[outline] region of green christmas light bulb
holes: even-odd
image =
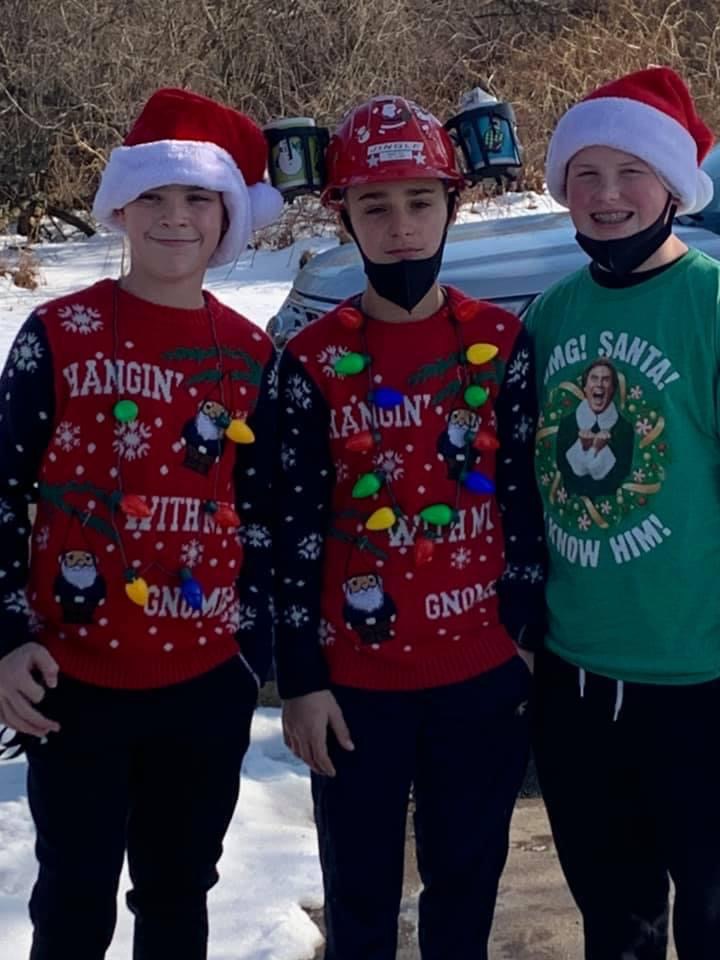
[[[487,389],[478,385],[471,385],[464,391],[464,398],[469,407],[474,409],[481,406],[487,401],[489,394]]]
[[[435,526],[446,526],[453,522],[455,518],[455,511],[448,504],[438,503],[427,507],[420,511],[420,517],[427,522]]]
[[[371,496],[378,492],[382,485],[382,478],[376,473],[372,472],[361,475],[356,482],[352,491],[352,497],[357,499],[364,498]]]
[[[127,423],[136,419],[139,411],[138,405],[133,400],[123,399],[117,401],[113,408],[113,414],[116,420],[121,423]]]
[[[366,369],[372,358],[367,355],[354,352],[351,352],[340,357],[334,361],[333,366],[335,372],[342,376],[359,374]]]

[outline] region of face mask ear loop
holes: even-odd
[[[340,219],[345,229],[350,235],[358,246],[359,246],[355,232],[347,209],[344,206],[340,211]]]

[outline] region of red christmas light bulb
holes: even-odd
[[[136,494],[124,494],[120,501],[120,508],[122,512],[131,517],[138,518],[146,518],[152,516],[152,511],[144,497]]]
[[[241,522],[240,518],[236,511],[228,504],[219,504],[217,510],[214,514],[214,519],[218,525],[228,527],[239,527]]]
[[[486,430],[481,430],[475,435],[472,446],[477,450],[484,451],[493,451],[498,449],[500,445],[496,435]]]
[[[467,299],[460,302],[453,307],[453,314],[459,323],[463,324],[472,320],[477,316],[480,308],[478,303],[470,299]]]
[[[339,310],[337,315],[339,320],[343,327],[350,330],[356,330],[361,329],[364,323],[364,318],[361,312],[351,307],[344,307]]]
[[[416,566],[421,566],[430,562],[433,557],[435,546],[434,541],[426,537],[421,536],[416,538],[414,546],[414,558]]]
[[[348,438],[345,444],[345,449],[351,452],[357,452],[364,453],[369,451],[375,447],[375,437],[371,431],[362,431]]]

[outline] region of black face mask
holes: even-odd
[[[407,259],[385,264],[375,263],[369,260],[360,249],[365,271],[370,283],[379,296],[395,304],[408,312],[412,311],[431,289],[436,280],[440,270],[445,242],[445,235],[439,248],[432,257],[421,259]]]
[[[670,194],[664,208],[658,219],[645,229],[625,238],[606,240],[596,240],[577,231],[575,238],[578,244],[592,260],[618,277],[623,277],[630,273],[652,256],[668,238],[672,231],[672,224],[677,208],[672,202]]]
[[[373,288],[379,296],[391,302],[410,313],[431,289],[437,278],[440,271],[449,222],[455,206],[455,195],[451,193],[448,197],[448,222],[438,250],[430,257],[422,259],[407,259],[385,264],[376,263],[368,259],[357,240],[347,211],[343,210],[341,216],[345,227],[355,240],[363,261],[365,274]]]

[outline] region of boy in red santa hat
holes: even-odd
[[[584,919],[586,960],[665,960],[667,944],[669,879],[675,884],[674,933],[679,960],[707,960],[720,956],[720,828],[717,814],[720,774],[716,735],[720,713],[720,605],[715,584],[720,551],[720,438],[718,434],[718,371],[720,364],[720,263],[686,245],[673,231],[674,214],[700,211],[712,197],[712,184],[699,166],[714,141],[681,78],[669,68],[642,70],[600,87],[562,116],[552,137],[547,158],[547,184],[554,198],[569,207],[579,242],[592,263],[548,290],[530,310],[526,325],[534,341],[541,412],[536,451],[537,475],[545,506],[550,554],[547,649],[537,659],[536,753],[540,779],[563,869]],[[622,457],[613,433],[624,419],[634,440]],[[582,461],[583,481],[572,479]]]
[[[273,349],[263,332],[202,289],[206,267],[231,263],[246,249],[252,231],[280,213],[281,196],[264,182],[265,138],[252,119],[214,101],[182,90],[162,89],[152,96],[103,174],[93,210],[98,220],[129,238],[130,272],[42,306],[22,325],[0,380],[0,500],[3,528],[0,550],[0,720],[18,733],[29,760],[28,797],[37,832],[39,875],[30,900],[33,960],[102,960],[113,936],[119,875],[127,852],[132,887],[127,902],[135,917],[135,960],[203,960],[208,942],[206,891],[218,880],[216,866],[236,801],[257,691],[270,659],[270,472],[274,430]],[[38,504],[29,553],[28,504],[37,489]]]

